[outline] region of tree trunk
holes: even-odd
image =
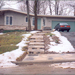
[[[74,8],[74,17],[75,15],[75,6]]]
[[[58,15],[59,4],[59,0],[55,0],[55,15]]]
[[[37,30],[37,0],[35,0],[34,3],[34,11],[35,23],[35,30]]]
[[[50,15],[52,15],[51,3],[51,0],[49,0],[49,3]]]
[[[29,0],[26,0],[27,9],[27,13],[28,23],[28,30],[31,31],[31,26],[29,13]]]
[[[37,14],[41,13],[40,12],[40,2],[41,1],[37,0]]]

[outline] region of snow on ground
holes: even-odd
[[[50,48],[48,51],[58,52],[59,53],[66,52],[70,51],[68,52],[75,52],[74,48],[73,47],[66,37],[62,36],[61,35],[58,31],[53,32],[51,33],[54,34],[58,37],[59,37],[60,41],[60,44],[56,44],[55,42],[50,42],[51,45],[50,46],[49,44]],[[52,64],[49,66],[60,67],[61,67],[65,69],[66,68],[75,68],[75,62],[68,62],[64,63],[58,63]],[[50,40],[53,41],[53,40],[50,36]]]
[[[32,31],[28,34],[22,34],[23,38],[24,37],[21,42],[16,45],[17,46],[19,46],[19,48],[10,52],[6,52],[2,54],[0,54],[0,68],[4,68],[7,67],[5,68],[10,67],[15,67],[18,66],[10,62],[12,61],[16,61],[16,58],[20,56],[25,52],[21,50],[23,49],[22,48],[27,45],[25,44],[29,42],[30,41],[26,41],[27,39],[30,35],[35,33],[39,31]]]
[[[33,34],[41,31],[32,31],[29,33]]]
[[[11,67],[15,67],[16,65],[10,62],[12,61],[16,61],[16,58],[20,56],[25,52],[23,50],[22,52],[22,47],[25,46],[27,45],[25,44],[29,41],[26,41],[27,39],[31,34],[25,34],[21,35],[24,36],[24,37],[20,43],[16,45],[20,47],[19,48],[10,52],[5,52],[7,53],[0,54],[0,68]]]
[[[75,68],[75,62],[68,62],[64,63],[58,63],[52,64],[49,66],[53,66],[57,68],[59,67],[64,69],[71,68],[71,69]]]
[[[0,33],[0,35],[3,35],[5,33]]]
[[[51,45],[48,46],[50,47],[48,51],[51,52],[51,51],[60,53],[65,52],[69,52],[67,51],[71,52],[75,52],[74,48],[73,47],[66,37],[63,36],[57,31],[51,33],[54,34],[58,37],[59,37],[60,43],[61,44],[58,44],[54,42],[50,42]],[[51,36],[50,39],[51,40],[52,40]]]

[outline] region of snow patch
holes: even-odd
[[[3,35],[5,33],[0,33],[0,35]]]
[[[41,31],[32,31],[29,33],[33,34]]]
[[[62,63],[52,64],[49,66],[53,66],[57,68],[58,67],[65,68],[63,69],[71,68],[75,68],[75,62],[69,62],[65,63]]]
[[[53,51],[53,52],[58,52],[58,53],[67,52],[69,51],[69,52],[75,52],[74,48],[73,47],[66,37],[63,36],[61,36],[61,34],[58,31],[52,32],[52,34],[55,34],[59,39],[60,40],[60,44],[56,44],[54,42],[51,42],[51,45],[48,46],[51,47],[48,49],[49,52]],[[50,39],[52,38],[50,37]],[[53,45],[52,45],[53,44]]]
[[[25,44],[29,41],[26,41],[27,39],[31,34],[25,34],[21,35],[24,36],[24,37],[20,43],[16,45],[20,47],[19,48],[10,52],[5,52],[7,53],[0,54],[0,66],[1,68],[10,67],[15,67],[18,66],[10,62],[12,61],[16,61],[16,58],[20,56],[25,52],[23,50],[22,52],[22,47],[25,46],[27,45]]]
[[[51,33],[54,34],[59,38],[60,42],[60,44],[56,44],[55,42],[50,42],[49,48],[50,47],[48,51],[51,52],[51,51],[60,53],[65,52],[69,52],[67,51],[71,52],[75,52],[74,48],[73,47],[66,37],[63,36],[57,31]],[[52,64],[49,66],[60,67],[65,69],[66,68],[75,68],[75,62],[69,62],[65,63],[58,63]],[[50,39],[51,40],[52,40],[51,36]]]

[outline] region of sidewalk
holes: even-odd
[[[30,36],[30,42],[28,48],[28,52],[30,52],[29,55],[28,55],[21,61],[11,61],[16,64],[22,65],[25,64],[23,65],[28,64],[39,64],[43,63],[41,64],[48,63],[56,63],[69,62],[75,62],[75,54],[44,54],[44,47],[43,49],[44,45],[44,42],[43,35],[46,33],[35,33],[34,36],[33,34],[31,38]],[[43,41],[41,41],[42,39]],[[43,46],[43,47],[42,48],[42,46]],[[30,53],[31,53],[31,54],[30,55]]]
[[[12,62],[19,65],[32,64],[38,64],[51,63],[56,63],[69,62],[75,62],[75,54],[38,54],[40,55],[32,56],[28,56],[28,55],[22,60],[24,61],[16,61],[18,62],[14,61]]]

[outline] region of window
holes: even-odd
[[[45,26],[45,18],[43,18],[43,26]]]
[[[9,18],[10,17],[6,16],[6,25],[8,25],[8,22]]]
[[[33,25],[35,25],[35,18],[33,16]]]
[[[26,22],[28,22],[28,18],[26,16]]]
[[[10,25],[12,25],[12,17],[10,17]]]
[[[12,25],[12,17],[10,16],[6,16],[6,25]]]

